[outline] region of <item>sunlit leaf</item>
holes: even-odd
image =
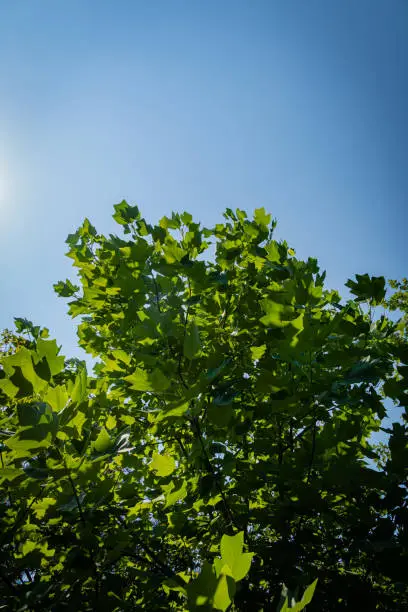
[[[66,389],[65,385],[60,385],[56,387],[48,387],[46,394],[45,393],[44,398],[56,412],[60,412],[64,408],[67,403],[69,397]]]
[[[167,379],[159,368],[155,368],[152,373],[149,373],[145,370],[137,368],[134,373],[124,378],[131,384],[131,389],[139,391],[164,392],[170,385],[170,381]]]
[[[181,481],[183,482],[177,484],[171,483],[169,490],[165,494],[166,503],[165,506],[166,508],[172,506],[177,502],[185,498],[187,494],[187,486],[186,481]]]
[[[160,454],[156,452],[153,454],[152,461],[150,464],[150,469],[155,471],[158,476],[165,477],[171,474],[174,470],[176,466],[174,458],[169,455],[164,454]]]
[[[254,215],[254,219],[257,224],[263,226],[267,227],[269,224],[271,220],[271,215],[266,213],[264,208],[259,208],[255,210]]]

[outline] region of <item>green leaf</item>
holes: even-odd
[[[229,576],[225,575],[221,575],[218,581],[215,591],[213,599],[213,607],[218,610],[225,612],[230,605],[235,594],[235,583],[233,579]]]
[[[345,283],[350,289],[352,294],[356,295],[358,301],[362,301],[366,300],[370,301],[375,305],[381,304],[385,296],[386,291],[385,286],[385,281],[384,277],[371,277],[367,274],[362,275],[356,274],[356,282],[350,279]]]
[[[39,422],[41,414],[43,411],[38,404],[34,403],[20,403],[17,407],[17,412],[18,416],[19,424],[24,427],[37,425]]]
[[[200,337],[197,325],[192,321],[188,326],[184,340],[184,356],[191,360],[195,358],[198,354],[201,348],[201,344]]]
[[[192,223],[193,219],[193,218],[191,214],[187,212],[183,212],[180,216],[181,222],[186,225],[188,226]]]
[[[177,243],[173,243],[171,244],[167,244],[162,247],[166,262],[169,264],[173,264],[181,261],[186,254],[186,251],[177,245]]]
[[[299,317],[299,313],[294,310],[293,308],[269,299],[263,299],[261,304],[266,314],[260,320],[265,326],[281,328],[288,326],[290,322]]]
[[[137,206],[132,207],[123,199],[122,202],[118,204],[114,205],[115,213],[113,216],[113,218],[118,224],[126,226],[132,222],[140,219],[140,214],[139,210]]]
[[[77,435],[80,436],[82,435],[82,429],[87,419],[85,415],[82,411],[78,410],[75,410],[72,417],[65,423],[71,428],[75,428]]]
[[[170,385],[170,381],[167,379],[159,368],[155,368],[152,373],[148,373],[147,371],[137,367],[134,373],[124,378],[131,384],[131,389],[138,391],[162,392],[168,389]]]
[[[109,449],[112,445],[112,441],[106,429],[104,428],[103,427],[99,433],[97,438],[93,444],[94,449],[99,453],[102,453]]]
[[[206,561],[205,561],[198,577],[187,585],[187,589],[189,610],[203,609],[205,610],[212,609],[213,598],[218,585],[218,581],[210,564]],[[206,605],[206,609],[202,607]]]
[[[18,452],[19,453],[23,452],[23,453],[34,450],[37,450],[41,448],[48,448],[52,442],[52,437],[55,432],[55,428],[53,424],[46,424],[42,423],[32,427],[27,427],[23,428],[15,435],[7,439],[7,445],[10,449]]]
[[[61,385],[56,387],[48,387],[46,394],[44,396],[44,400],[50,404],[54,411],[59,412],[64,408],[68,401],[68,394],[65,385]]]
[[[105,425],[108,430],[111,430],[115,428],[117,424],[116,418],[112,415],[108,415]]]
[[[14,319],[16,330],[20,333],[27,333],[31,334],[33,338],[37,339],[40,334],[40,326],[34,326],[30,320],[24,318],[16,317]]]
[[[57,500],[53,497],[44,497],[39,501],[35,502],[32,507],[37,519],[43,519],[48,509],[56,504]]]
[[[127,365],[130,365],[131,361],[131,357],[129,354],[122,350],[113,350],[112,352],[112,356],[117,360],[122,362]]]
[[[160,227],[161,227],[165,229],[171,228],[169,229],[179,229],[180,227],[180,219],[175,218],[173,214],[173,218],[171,219],[166,216],[162,217],[159,222]]]
[[[159,368],[155,368],[152,373],[150,378],[152,387],[152,389],[158,393],[166,391],[170,386],[170,382]]]
[[[271,241],[266,247],[267,254],[266,259],[272,263],[280,263],[280,254],[278,246],[278,243],[275,241]]]
[[[58,355],[59,349],[55,340],[44,340],[40,338],[37,342],[36,349],[38,354],[40,358],[46,358],[52,377],[58,374],[64,369],[64,357]]]
[[[255,361],[259,360],[265,354],[266,348],[266,344],[259,346],[254,346],[250,348],[251,352],[252,359]]]
[[[151,470],[157,471],[158,476],[165,477],[173,473],[176,467],[174,458],[169,455],[161,454],[154,452],[153,454],[152,461],[149,466]]]
[[[9,379],[5,378],[0,380],[0,390],[2,390],[5,395],[12,399],[13,398],[18,394],[19,388],[12,383]]]
[[[214,566],[216,573],[217,577],[218,577],[222,574],[230,574],[230,570],[229,566],[225,564],[221,558],[215,558],[214,561]]]
[[[283,605],[280,609],[280,612],[299,612],[305,608],[312,600],[317,583],[317,578],[312,584],[308,586],[300,602],[297,602],[293,605],[289,606],[289,603],[287,599],[284,601]]]
[[[155,418],[155,422],[170,420],[174,420],[181,419],[185,414],[189,408],[189,404],[184,401],[173,404],[167,404],[165,411],[164,409],[159,412]]]
[[[72,389],[70,393],[72,401],[78,404],[82,403],[87,397],[87,372],[84,366],[77,375],[75,379],[75,382]]]
[[[184,480],[176,485],[174,482],[170,483],[169,487],[162,487],[165,492],[165,497],[166,503],[164,507],[166,508],[172,506],[177,502],[185,498],[187,494],[187,484]]]
[[[153,391],[152,385],[150,379],[149,373],[143,369],[137,368],[134,373],[126,377],[125,376],[125,380],[129,382],[133,390],[142,391]]]
[[[253,553],[243,553],[244,533],[242,531],[233,536],[224,535],[221,540],[221,549],[222,563],[229,569],[228,573],[237,582],[243,579],[247,574],[250,568],[253,555]],[[226,568],[220,571],[227,571]]]
[[[253,556],[253,553],[242,553],[235,561],[233,566],[231,569],[232,576],[236,582],[242,580],[248,573],[250,569]]]
[[[318,580],[316,579],[312,584],[308,586],[302,598],[301,603],[305,606],[309,604],[312,600],[317,584]]]
[[[271,214],[267,214],[264,208],[262,207],[263,208],[259,208],[254,211],[254,220],[256,224],[261,226],[264,227],[268,227],[271,221]]]
[[[80,288],[72,283],[68,278],[65,282],[61,281],[53,285],[55,292],[61,297],[72,297],[75,293],[79,291]]]
[[[4,467],[0,467],[0,479],[4,479],[10,481],[14,480],[14,479],[23,474],[22,470],[16,468]]]
[[[242,531],[233,536],[223,535],[221,541],[221,554],[223,562],[229,566],[232,569],[236,560],[240,558],[243,550],[244,538],[244,532]]]
[[[26,556],[37,548],[37,544],[35,542],[27,540],[27,541],[22,544],[20,550],[22,556]]]
[[[35,393],[41,393],[47,386],[47,381],[39,377],[34,368],[32,357],[35,354],[25,347],[22,347],[14,354],[3,360],[3,366],[6,372],[15,372],[11,377],[13,382],[20,390],[24,389],[25,381],[28,381],[32,386]],[[24,395],[28,395],[28,393],[24,391]],[[19,371],[15,369],[19,367]]]

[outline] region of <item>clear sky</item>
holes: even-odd
[[[355,272],[396,277],[407,275],[408,179],[408,2],[404,0],[269,0],[141,1],[133,0],[0,0],[0,328],[12,325],[13,316],[24,316],[51,329],[67,356],[77,355],[74,326],[65,313],[67,304],[53,293],[52,283],[71,275],[70,261],[64,257],[66,236],[88,216],[100,231],[113,231],[112,205],[124,198],[139,205],[145,217],[154,221],[173,210],[188,210],[208,226],[218,221],[225,206],[250,210],[262,205],[278,219],[277,237],[287,239],[301,257],[316,256],[328,274],[329,283],[338,290]]]

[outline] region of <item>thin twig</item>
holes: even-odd
[[[69,481],[74,494],[80,517],[82,522],[85,527],[86,524],[86,520],[81,503],[80,502],[74,482],[68,469],[65,463],[65,465]],[[97,604],[99,597],[99,579],[97,566],[93,552],[91,548],[89,548],[89,553],[92,564],[93,565],[95,581],[95,605]]]
[[[184,446],[182,442],[180,437],[176,437],[175,439],[176,439],[181,449],[181,450],[185,457],[187,457],[188,456]]]
[[[155,278],[153,274],[153,270],[151,270],[152,277],[155,289],[156,299],[156,305],[158,309],[159,313],[161,313],[160,301],[159,294],[158,286]]]
[[[68,478],[72,488],[76,502],[81,520],[84,525],[86,525],[86,521],[85,517],[76,489],[75,485],[70,474],[68,472]]]
[[[178,372],[180,380],[184,388],[188,389],[188,386],[185,381],[183,376],[182,369],[182,364],[183,350],[185,338],[186,337],[188,318],[190,305],[189,307],[188,305],[185,315],[183,334],[183,345],[180,350],[179,352],[178,367]]]
[[[314,457],[316,448],[316,443],[317,423],[316,419],[315,417],[313,425],[312,440],[312,447],[310,460],[308,469],[307,482],[309,484],[314,461]]]
[[[225,514],[231,524],[237,529],[239,529],[231,509],[227,501],[224,490],[221,486],[218,474],[216,472],[213,467],[205,447],[198,419],[196,417],[192,419],[192,423],[195,427],[197,434],[204,456],[207,468],[213,477],[218,491],[221,496],[223,502]]]

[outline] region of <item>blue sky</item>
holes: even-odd
[[[100,231],[113,231],[112,205],[124,198],[139,205],[144,215],[153,221],[173,210],[189,210],[207,226],[217,222],[226,206],[251,210],[262,205],[278,219],[277,237],[287,239],[301,257],[317,256],[332,286],[339,289],[354,272],[399,277],[407,274],[408,158],[408,2],[402,0],[260,1],[105,1],[5,0],[0,3],[0,328],[12,325],[13,316],[24,316],[51,329],[67,356],[78,355],[74,324],[66,317],[66,303],[53,294],[52,283],[71,275],[70,260],[65,258],[65,238],[88,216]]]

